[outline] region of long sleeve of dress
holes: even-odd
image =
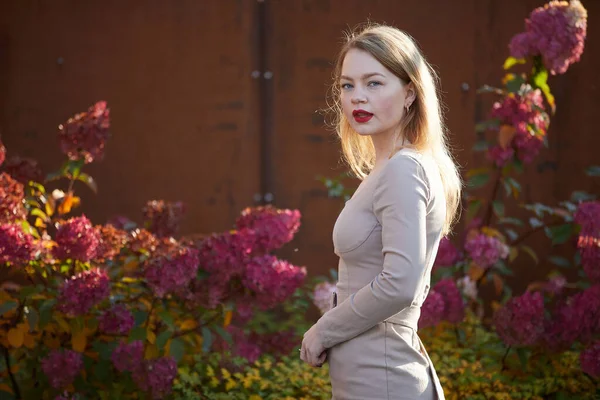
[[[373,193],[373,210],[382,230],[383,269],[372,281],[322,316],[317,323],[317,328],[320,333],[325,349],[351,339],[413,304],[422,289],[421,284],[427,263],[426,248],[426,216],[429,198],[429,189],[423,168],[417,160],[407,155],[399,155],[390,159],[381,171]]]

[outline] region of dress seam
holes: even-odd
[[[389,386],[388,373],[389,368],[388,364],[387,349],[387,336],[388,324],[384,322],[383,321],[384,329],[384,351],[385,367],[386,385],[386,389],[387,399],[389,400],[390,398]]]

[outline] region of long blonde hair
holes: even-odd
[[[462,181],[455,162],[451,155],[449,147],[437,90],[438,77],[413,40],[408,34],[394,27],[370,24],[365,28],[348,34],[336,62],[332,92],[333,103],[331,107],[336,116],[335,127],[341,142],[344,158],[357,178],[364,179],[373,168],[375,161],[375,150],[370,136],[362,136],[355,132],[344,115],[341,104],[339,82],[344,59],[349,49],[359,49],[367,52],[405,83],[413,82],[416,97],[409,110],[402,119],[400,131],[416,150],[429,153],[438,165],[445,193],[447,209],[443,234],[449,233],[458,213]],[[393,155],[402,147],[394,149]]]

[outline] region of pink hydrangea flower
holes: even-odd
[[[583,52],[587,31],[587,12],[579,0],[571,0],[570,2],[564,1],[551,1],[545,5],[534,10],[526,21],[526,31],[513,37],[509,46],[512,57],[519,58],[541,55],[544,65],[553,75],[565,73],[570,65],[579,61]]]
[[[14,179],[26,186],[31,181],[42,183],[44,179],[43,173],[36,160],[29,158],[25,158],[18,156],[11,156],[4,162],[4,171]]]
[[[331,302],[333,293],[336,289],[336,284],[328,282],[322,282],[315,285],[313,292],[313,302],[323,315],[326,311],[329,311],[332,305]]]
[[[249,229],[255,231],[255,250],[259,252],[268,252],[279,248],[291,241],[298,230],[300,226],[301,213],[297,210],[282,210],[269,206],[264,207],[248,208],[242,211],[241,215],[236,222],[236,226],[238,230]]]
[[[144,343],[138,340],[130,343],[120,342],[111,355],[111,359],[114,366],[119,372],[127,371],[132,372],[138,368],[142,364],[144,352]]]
[[[54,250],[54,256],[59,259],[72,259],[86,262],[96,258],[98,248],[101,239],[99,234],[93,226],[91,222],[84,216],[72,218],[60,225],[56,233],[55,239],[57,246]]]
[[[600,378],[600,342],[595,342],[586,349],[580,353],[580,363],[582,371],[588,374],[594,378]]]
[[[124,335],[128,334],[135,324],[134,318],[130,311],[122,304],[118,304],[105,312],[99,319],[99,330],[106,333]]]
[[[0,138],[0,166],[4,163],[6,156],[6,149],[1,140]]]
[[[176,234],[179,228],[185,212],[185,205],[181,202],[167,202],[163,200],[148,201],[143,210],[144,219],[148,230],[158,237],[170,237]]]
[[[246,272],[242,279],[244,286],[254,292],[256,296],[256,300],[259,306],[264,309],[270,308],[283,301],[294,293],[294,292],[303,282],[306,275],[306,268],[294,266],[287,262],[270,255],[264,255],[266,256],[256,257],[249,261],[246,267]]]
[[[581,262],[585,272],[591,281],[595,283],[600,283],[600,201],[590,201],[579,204],[574,216],[574,220],[582,227],[578,239],[578,248],[581,255]]]
[[[50,352],[46,358],[42,359],[41,366],[44,373],[48,378],[50,385],[56,389],[60,389],[70,385],[83,368],[83,359],[80,353],[70,350],[59,350],[57,349]]]
[[[158,249],[154,255],[144,263],[143,270],[144,277],[156,296],[163,297],[168,293],[172,293],[184,289],[196,276],[199,263],[199,252],[197,249],[179,245],[175,241],[165,246],[163,241],[163,246]]]
[[[144,254],[146,255],[155,251],[157,246],[159,242],[157,238],[151,233],[144,229],[135,229],[129,233],[128,244],[128,248],[134,253],[138,255]]]
[[[512,147],[508,147],[504,148],[499,145],[491,147],[488,151],[488,158],[495,163],[497,167],[502,167],[513,158],[515,152]]]
[[[200,268],[205,271],[219,276],[222,281],[228,281],[235,276],[241,276],[245,270],[245,264],[250,259],[255,241],[255,236],[252,230],[244,229],[240,231],[233,231],[220,234],[214,234],[204,239],[198,246],[201,263]]]
[[[59,137],[61,150],[72,160],[78,160],[83,159],[86,164],[103,158],[105,146],[109,136],[110,117],[109,116],[110,112],[105,101],[99,101],[88,109],[88,111],[77,114],[71,118],[63,125],[59,125]]]
[[[99,243],[96,252],[95,258],[99,261],[112,260],[115,256],[119,255],[121,250],[127,243],[127,234],[125,231],[118,229],[111,225],[106,225],[102,226],[100,225],[95,227],[99,238]]]
[[[171,357],[163,357],[158,359],[144,360],[140,366],[133,371],[132,377],[139,388],[150,393],[153,399],[164,399],[172,390],[173,382],[177,375],[177,362]]]
[[[452,266],[460,260],[461,256],[458,250],[454,245],[447,237],[443,237],[440,241],[439,245],[438,250],[434,264],[434,268]]]
[[[445,307],[444,299],[442,295],[433,289],[431,289],[428,294],[426,299],[423,304],[421,308],[421,314],[418,323],[418,327],[419,329],[437,325],[438,323],[442,321],[443,316]]]
[[[72,316],[76,316],[85,314],[110,295],[110,279],[106,271],[96,268],[89,270],[82,272],[65,281],[61,287],[58,299],[58,309],[64,313]]]
[[[32,236],[25,233],[20,225],[14,224],[2,224],[0,227],[0,264],[9,263],[15,266],[20,266],[34,259],[35,255],[35,248]]]
[[[465,297],[472,300],[476,300],[478,295],[477,283],[475,281],[471,280],[469,276],[467,275],[457,281],[457,286],[462,292]]]
[[[506,245],[498,238],[479,233],[479,234],[474,235],[465,242],[465,250],[474,262],[482,268],[488,268],[492,266],[501,259],[506,259],[509,254],[509,247]]]
[[[497,310],[494,316],[494,323],[496,331],[503,342],[508,346],[528,346],[537,344],[544,334],[544,329],[545,321],[543,296],[538,292],[526,292],[523,295],[511,298],[503,307]]]
[[[240,323],[245,323],[251,319],[254,315],[254,311],[250,299],[242,298],[236,302],[236,308],[235,306],[236,316],[236,321]]]
[[[439,281],[433,288],[433,289],[442,296],[444,305],[444,310],[442,315],[443,319],[451,323],[460,323],[464,318],[464,301],[454,279],[450,278],[446,278]]]
[[[24,188],[22,184],[15,180],[5,172],[0,173],[0,223],[11,223],[20,220],[25,220],[28,215],[24,206]]]

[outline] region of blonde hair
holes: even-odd
[[[448,234],[457,217],[459,207],[462,181],[456,165],[451,155],[449,147],[437,90],[438,77],[410,36],[397,28],[382,25],[370,24],[364,29],[347,34],[346,41],[338,56],[334,72],[334,80],[332,88],[333,100],[331,108],[336,114],[335,127],[340,139],[344,158],[355,175],[363,180],[375,165],[375,150],[370,136],[362,136],[353,130],[343,113],[340,98],[340,87],[339,82],[344,59],[349,49],[359,49],[367,52],[405,83],[413,82],[416,97],[409,110],[402,119],[400,131],[416,150],[429,153],[438,165],[445,193],[447,209],[443,234]],[[403,147],[394,148],[393,155]]]

